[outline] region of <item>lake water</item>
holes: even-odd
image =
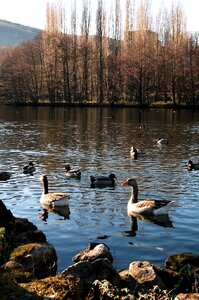
[[[5,182],[0,182],[0,198],[16,217],[27,218],[45,233],[48,241],[54,245],[58,256],[58,272],[73,264],[72,257],[87,246],[90,242],[104,243],[109,247],[114,259],[114,266],[117,270],[126,269],[133,260],[149,260],[157,266],[162,266],[168,256],[177,252],[191,252],[199,254],[199,171],[188,171],[186,166],[189,158],[195,162],[199,160],[199,111],[189,110],[176,111],[161,109],[154,109],[142,110],[130,108],[70,108],[72,109],[42,107],[38,108],[24,107],[17,108],[9,107],[1,107],[0,114],[0,171],[6,170],[12,173],[11,179]],[[130,220],[127,214],[126,206],[130,196],[130,188],[121,186],[122,181],[130,177],[136,178],[139,186],[139,199],[175,200],[176,204],[169,213],[169,219],[158,224],[149,222],[145,220]],[[70,215],[65,212],[58,213],[50,212],[46,215],[39,202],[42,189],[39,178],[44,172],[48,175],[50,191],[60,191],[72,194],[69,205]],[[110,174],[111,172],[117,175],[117,184],[115,188],[90,188],[90,175]],[[67,178],[64,173],[64,166],[68,163],[73,167],[82,167],[82,176],[81,180]],[[131,159],[129,150],[132,145],[145,151],[148,155],[137,160]],[[36,166],[36,171],[33,176],[22,174],[22,167],[31,159]],[[157,147],[156,140],[160,137],[168,138],[169,144],[162,147]]]

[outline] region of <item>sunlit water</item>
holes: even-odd
[[[58,257],[58,272],[73,264],[72,257],[87,246],[91,242],[103,242],[109,247],[114,259],[114,265],[118,271],[128,267],[130,262],[137,260],[148,260],[160,267],[169,255],[178,252],[193,252],[199,254],[199,171],[188,171],[186,166],[189,158],[197,162],[199,154],[198,146],[199,140],[199,111],[184,110],[174,112],[171,110],[147,110],[141,111],[137,109],[123,108],[118,109],[80,108],[64,109],[34,108],[16,108],[7,107],[0,110],[0,161],[1,171],[5,170],[12,173],[11,179],[5,182],[0,182],[0,198],[16,217],[27,218],[46,234],[48,242],[53,244],[56,249]],[[142,220],[137,220],[137,224],[132,223],[127,215],[126,206],[130,196],[130,188],[121,186],[121,182],[129,177],[136,177],[139,187],[139,199],[175,200],[176,204],[170,211],[170,221],[162,226]],[[44,211],[39,202],[42,189],[39,180],[39,176],[44,173],[48,175],[50,190],[67,192],[71,194],[69,206],[70,215],[61,215],[51,212],[43,216]],[[117,184],[115,188],[90,188],[90,175],[106,174],[115,173],[117,177]],[[64,174],[64,167],[68,162],[73,167],[82,167],[82,180],[68,179]],[[135,160],[130,158],[130,147],[133,145],[147,152],[148,156]],[[32,159],[36,166],[36,171],[33,176],[22,174],[22,166]],[[169,139],[169,146],[158,147],[155,140],[160,137],[165,137]]]

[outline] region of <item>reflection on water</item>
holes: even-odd
[[[134,237],[137,235],[138,227],[138,220],[151,223],[156,225],[164,227],[168,227],[173,228],[173,223],[168,214],[160,215],[144,215],[136,214],[135,216],[131,216],[130,219],[130,230],[128,231],[124,231],[123,234],[125,236]]]
[[[49,213],[53,213],[58,215],[64,217],[64,220],[69,219],[70,214],[70,210],[68,205],[62,206],[50,207],[46,205],[42,204],[43,211],[44,212],[40,213],[40,219],[46,222],[48,218],[49,214]]]
[[[183,110],[173,113],[172,110],[154,109],[143,110],[124,108],[73,108],[69,109],[40,107],[41,108],[22,107],[16,108],[2,107],[0,111],[0,171],[8,171],[12,176],[6,181],[0,181],[0,195],[6,206],[18,217],[26,217],[45,233],[48,241],[54,245],[57,251],[59,262],[58,271],[62,270],[72,263],[72,257],[91,242],[101,242],[101,237],[105,237],[105,241],[115,258],[114,262],[117,269],[127,268],[131,260],[149,260],[158,265],[162,265],[165,258],[169,255],[174,253],[177,245],[178,252],[198,252],[199,237],[198,233],[199,223],[198,215],[199,207],[199,193],[198,189],[199,171],[189,172],[186,168],[188,160],[198,161],[199,112],[195,110]],[[126,208],[130,193],[120,185],[124,178],[135,177],[139,182],[141,199],[176,200],[177,206],[170,211],[170,221],[166,222],[143,220],[137,219],[131,222],[127,214]],[[59,190],[70,194],[69,207],[70,213],[56,212],[40,206],[40,199],[42,188],[39,181],[40,174],[48,174],[50,190],[54,191]],[[90,187],[90,175],[115,173],[118,182],[114,188],[107,187],[94,189]],[[80,180],[65,177],[64,168],[66,164],[80,167],[82,172]],[[132,145],[143,150],[148,155],[137,160],[131,159],[129,151]],[[37,169],[33,176],[28,176],[22,172],[22,167],[31,160]],[[167,138],[170,144],[165,147],[158,147],[156,142],[159,137]],[[132,236],[125,236],[124,232],[130,231]]]

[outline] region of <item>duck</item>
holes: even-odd
[[[48,180],[47,175],[41,175],[40,178],[40,182],[42,183],[43,187],[43,191],[40,199],[40,203],[43,205],[52,206],[50,207],[64,206],[68,206],[69,203],[68,202],[70,198],[70,195],[66,193],[58,192],[49,192],[48,189]]]
[[[114,187],[116,183],[115,181],[116,177],[117,176],[113,173],[112,173],[108,176],[95,176],[91,175],[90,178],[91,182],[91,186],[92,188],[97,187]]]
[[[168,139],[162,138],[160,138],[157,140],[157,144],[161,145],[165,144],[163,145],[168,145],[169,143]]]
[[[132,178],[128,178],[128,179],[124,181],[121,185],[124,186],[130,186],[131,188],[131,196],[128,202],[127,207],[127,211],[129,216],[135,216],[135,214],[144,215],[162,215],[167,214],[171,206],[174,202],[175,201],[167,200],[162,201],[156,200],[143,200],[138,202],[138,185],[136,179]]]
[[[35,166],[34,166],[32,161],[30,161],[29,164],[28,164],[24,166],[23,167],[23,173],[26,174],[33,174],[31,173],[35,172]]]
[[[9,172],[3,171],[1,172],[0,173],[0,181],[5,181],[9,179],[10,179],[11,175]]]
[[[78,169],[71,169],[70,165],[68,163],[65,167],[65,175],[68,177],[80,178],[81,177],[81,173],[80,168]]]
[[[188,170],[199,170],[199,163],[193,163],[192,159],[191,161],[190,159],[188,162]]]
[[[140,151],[136,148],[133,146],[132,146],[130,150],[130,154],[132,158],[136,159],[140,157],[144,157],[147,156],[147,153]]]

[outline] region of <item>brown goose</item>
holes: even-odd
[[[64,206],[68,205],[68,200],[70,199],[70,195],[65,193],[59,192],[48,192],[48,182],[47,175],[42,175],[41,177],[40,175],[40,180],[43,186],[43,192],[40,199],[40,203],[43,205],[54,206],[52,207],[60,206]]]
[[[131,196],[129,202],[128,200],[127,210],[129,215],[133,214],[133,215],[137,213],[137,214],[154,215],[167,214],[171,206],[174,202],[174,201],[167,200],[169,201],[149,200],[143,200],[138,202],[138,187],[137,183],[135,179],[130,178],[128,179],[122,183],[122,186],[130,186],[131,188]]]

